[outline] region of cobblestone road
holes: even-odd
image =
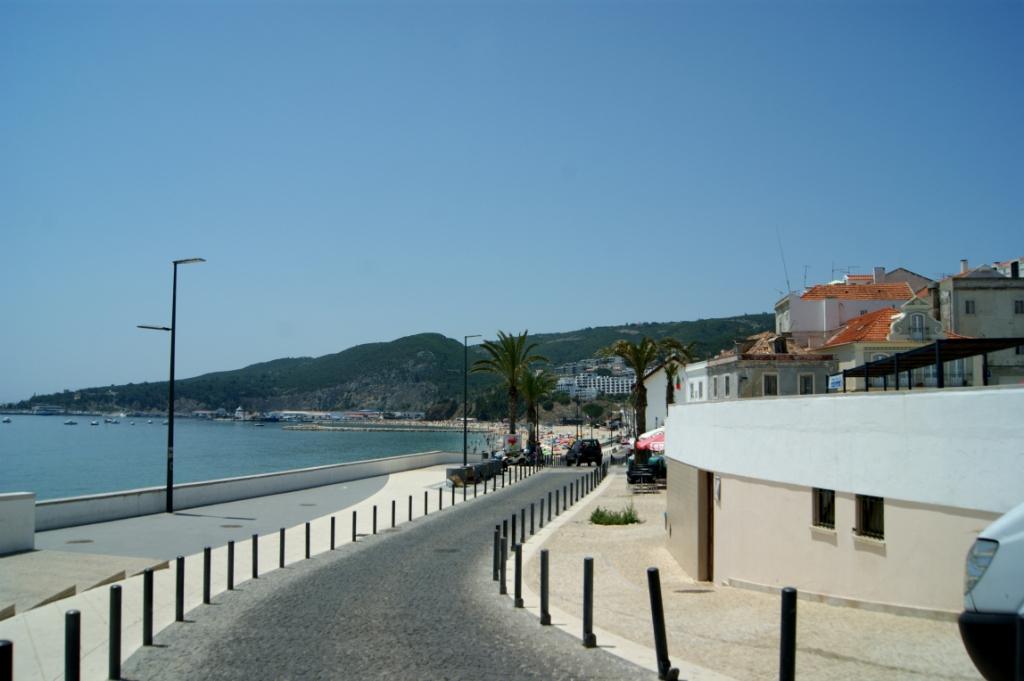
[[[125,679],[393,679],[652,679],[654,675],[599,649],[584,649],[579,640],[551,627],[541,627],[534,617],[513,607],[510,599],[498,596],[496,583],[490,580],[494,524],[577,477],[576,471],[550,470],[518,483],[515,487],[436,514],[248,582],[189,613],[185,623],[172,625],[156,636],[157,647],[138,650],[123,667]]]

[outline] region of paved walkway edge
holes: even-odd
[[[583,497],[567,511],[554,518],[523,544],[522,555],[522,565],[527,565],[562,526],[582,512],[589,497],[599,495],[616,481],[620,481],[620,476],[610,470],[607,476],[590,494]],[[657,674],[657,657],[654,649],[612,633],[595,625],[593,629],[600,648],[645,669]],[[680,678],[692,681],[737,681],[730,677],[673,656],[670,651],[672,666],[680,670]],[[582,642],[583,621],[560,609],[551,607],[552,626],[561,630]],[[524,609],[540,620],[540,596],[527,587],[524,579],[522,587]],[[507,574],[515,578],[514,555],[511,550],[506,565]],[[510,584],[508,598],[514,601],[514,592]]]

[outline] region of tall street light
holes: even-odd
[[[471,338],[479,338],[483,336],[479,334],[464,336],[464,399],[463,422],[464,429],[463,456],[463,468],[467,467],[468,463],[467,457],[468,439],[468,422],[467,418],[468,408],[468,340]]]
[[[172,300],[172,318],[170,327],[147,325],[138,325],[138,328],[163,331],[170,331],[170,363],[168,396],[167,462],[166,477],[166,513],[173,513],[173,479],[174,415],[175,347],[177,267],[180,265],[207,262],[202,258],[190,258],[172,261],[173,267]]]

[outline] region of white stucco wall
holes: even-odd
[[[34,549],[35,517],[35,494],[26,492],[0,494],[0,555]]]
[[[1003,513],[1024,500],[1024,386],[808,396],[675,405],[670,408],[665,451],[669,457],[701,469],[774,482],[847,491],[900,500]]]
[[[648,377],[644,382],[647,392],[647,408],[645,412],[646,430],[650,430],[664,425],[667,414],[665,395],[667,383],[667,376],[664,368],[660,368]],[[674,396],[677,402],[682,400],[681,390]]]
[[[281,493],[442,464],[462,463],[462,452],[430,452],[233,478],[174,485],[174,508],[178,510],[242,499]],[[111,493],[42,501],[37,503],[35,509],[35,531],[41,531],[164,512],[165,508],[164,487],[153,487]]]

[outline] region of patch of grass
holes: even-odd
[[[641,522],[639,517],[632,502],[624,509],[617,511],[610,510],[599,506],[591,514],[590,520],[593,524],[602,525],[627,525]]]

